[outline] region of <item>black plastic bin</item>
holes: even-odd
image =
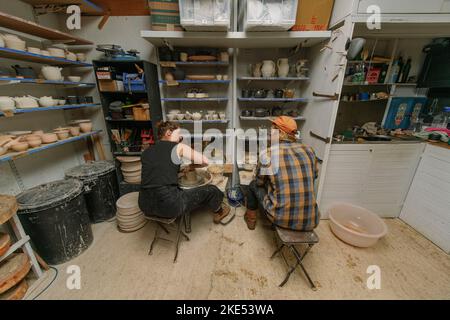
[[[93,161],[67,170],[65,174],[67,178],[73,178],[82,181],[86,188],[85,197],[90,219],[94,223],[102,222],[110,219],[114,217],[116,213],[116,202],[119,196],[119,187],[117,178],[116,169],[113,162],[107,161]]]
[[[18,216],[26,232],[30,237],[36,250],[45,261],[50,264],[60,264],[66,262],[79,255],[87,249],[93,240],[93,236],[85,200],[83,195],[84,187],[80,181],[72,179],[66,179],[43,184],[25,191],[17,196],[17,200],[19,205]]]

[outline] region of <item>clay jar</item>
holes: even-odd
[[[275,63],[271,60],[264,60],[261,69],[262,76],[267,78],[268,77],[273,77],[275,73],[276,67]]]
[[[78,136],[80,133],[80,127],[78,126],[71,126],[73,127],[69,127],[69,131],[72,136]]]
[[[83,123],[79,123],[79,125],[81,132],[86,133],[91,132],[92,128],[92,122],[81,122]]]

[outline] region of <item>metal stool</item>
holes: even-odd
[[[146,219],[156,222],[155,234],[150,246],[149,253],[147,254],[151,255],[152,253],[153,247],[157,239],[165,240],[168,241],[175,242],[176,248],[174,260],[173,262],[175,263],[177,259],[179,248],[179,243],[182,234],[189,242],[189,237],[182,231],[182,227],[185,220],[185,216],[183,214],[182,216],[173,218],[164,218],[153,216],[146,216]],[[176,223],[175,229],[176,233],[176,237],[175,241],[165,238],[159,236],[158,234],[159,228],[163,229],[167,235],[170,233],[166,226],[172,225]],[[178,222],[176,221],[178,218]]]
[[[281,246],[275,251],[271,257],[271,259],[275,257],[277,253],[281,252],[281,255],[289,268],[289,270],[285,278],[279,286],[282,287],[286,284],[290,277],[290,276],[299,265],[301,268],[310,284],[310,285],[313,290],[317,290],[317,289],[303,265],[302,262],[305,257],[308,253],[314,244],[318,243],[319,239],[317,235],[314,231],[296,231],[285,229],[275,226],[275,230],[277,237],[281,242]],[[286,246],[292,253],[297,261],[292,267],[288,262],[282,250]],[[308,246],[302,256],[295,246],[301,244],[307,244]]]

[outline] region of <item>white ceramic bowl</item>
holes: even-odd
[[[80,76],[68,76],[68,80],[72,82],[80,82],[81,78]]]
[[[185,116],[184,114],[176,114],[176,119],[179,120],[183,120]]]
[[[375,245],[379,239],[386,235],[387,231],[387,227],[383,220],[376,214],[364,208],[345,203],[335,203],[328,210],[330,221],[330,226],[333,233],[341,240],[351,245],[359,247],[369,247]]]
[[[47,50],[51,56],[63,58],[65,58],[65,53],[63,49],[57,48],[48,48]]]
[[[176,114],[174,113],[170,113],[166,115],[166,116],[168,120],[168,121],[172,121],[176,119]]]
[[[28,46],[27,51],[34,54],[41,54],[41,50],[39,48],[33,47],[29,47]]]
[[[6,38],[4,40],[7,48],[13,49],[16,50],[25,51],[26,49],[26,42],[22,40],[18,39]]]

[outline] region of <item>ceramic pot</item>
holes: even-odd
[[[241,94],[242,98],[251,98],[253,94],[253,90],[251,89],[242,89]]]
[[[5,38],[4,41],[6,45],[6,47],[14,50],[25,51],[26,49],[26,42],[20,39],[17,39]]]
[[[290,66],[289,68],[288,58],[281,58],[277,60],[277,63],[278,77],[287,77],[289,71]]]
[[[69,136],[69,130],[60,130],[62,131],[57,131],[53,132],[57,135],[58,140],[63,140],[68,138]],[[80,126],[81,128],[81,123]]]
[[[42,142],[45,144],[56,142],[58,139],[56,134],[54,133],[45,133],[40,137],[42,138]]]
[[[26,137],[26,141],[32,149],[33,148],[38,147],[42,145],[42,140],[41,136],[33,135]]]
[[[43,75],[46,80],[56,81],[60,81],[62,80],[62,76],[61,72],[62,68],[58,67],[50,66],[43,66],[41,70],[41,71]]]
[[[28,47],[27,50],[29,53],[37,54],[41,54],[41,49],[34,47]]]
[[[47,50],[51,56],[63,58],[65,58],[65,51],[63,49],[57,48],[48,48]]]
[[[251,73],[253,77],[261,77],[262,75],[261,71],[262,63],[255,63],[257,64],[250,65]]]
[[[274,98],[283,98],[284,92],[284,90],[282,89],[275,89],[274,92]]]
[[[185,62],[189,61],[188,60],[188,54],[184,52],[181,52],[180,55],[180,61]]]
[[[57,104],[57,100],[54,99],[50,96],[44,96],[39,99],[39,103],[41,107],[47,107],[56,106]]]
[[[219,55],[220,61],[225,62],[229,62],[229,56],[228,52],[220,52],[220,57]]]
[[[174,81],[174,77],[172,73],[170,72],[166,72],[164,76],[165,80],[165,81],[169,82]]]
[[[275,63],[271,60],[264,60],[261,68],[261,72],[263,77],[273,77],[275,74],[276,67]]]
[[[20,152],[26,151],[29,147],[29,144],[26,142],[17,142],[13,144],[10,147],[13,151]]]
[[[241,116],[245,117],[249,117],[253,116],[253,111],[249,110],[244,110],[241,112]]]
[[[219,118],[222,120],[225,120],[226,118],[226,114],[224,112],[220,112],[219,114]]]
[[[176,114],[174,113],[168,113],[166,116],[169,122],[170,121],[174,121],[176,118]]]
[[[72,82],[80,82],[81,78],[80,76],[68,76],[68,80]]]
[[[259,89],[253,92],[255,93],[253,94],[254,98],[266,98],[267,96],[268,90],[264,89]]]
[[[255,111],[255,116],[258,117],[265,117],[270,115],[270,113],[267,109],[263,108],[257,108]]]
[[[183,120],[185,116],[186,115],[179,113],[181,114],[176,114],[176,119],[179,120]]]
[[[91,132],[92,130],[92,126],[93,128],[92,122],[82,122],[84,123],[79,123],[79,125],[81,132],[86,133]]]
[[[38,108],[39,106],[37,100],[33,98],[23,96],[25,97],[15,97],[14,99],[17,108],[25,109],[30,108]]]
[[[69,127],[69,133],[73,136],[79,136],[80,132],[80,127],[72,126],[73,127]]]
[[[198,112],[194,112],[192,115],[192,117],[194,121],[198,121],[198,120],[202,119],[202,114]]]
[[[65,105],[66,101],[65,99],[58,99],[57,102],[58,100],[58,105]]]
[[[15,101],[13,98],[5,96],[0,96],[0,111],[4,112],[5,111],[11,111],[15,110]]]
[[[293,98],[295,94],[295,90],[293,89],[285,89],[284,92],[284,97],[287,98]]]
[[[43,130],[36,130],[32,132],[32,135],[41,137],[44,133]]]

